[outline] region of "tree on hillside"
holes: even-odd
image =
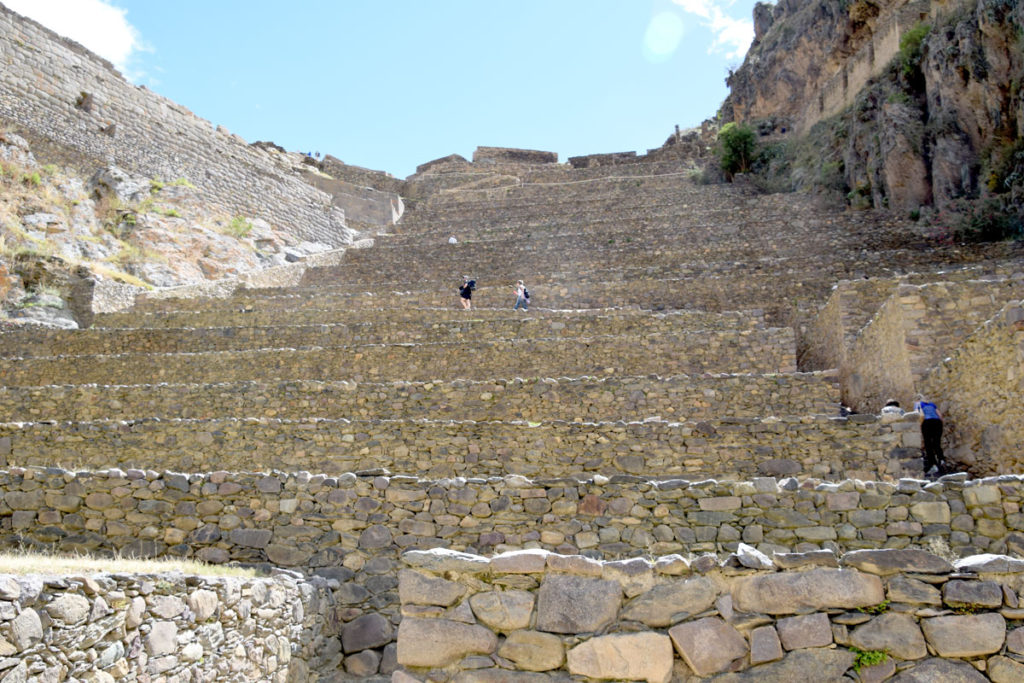
[[[756,156],[756,138],[754,130],[746,125],[730,122],[723,126],[718,133],[718,140],[717,153],[721,168],[730,182],[735,174],[748,172]]]

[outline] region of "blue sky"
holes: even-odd
[[[305,0],[284,3],[277,0],[174,0],[0,0],[13,10],[32,17],[111,60],[127,78],[177,102],[250,141],[270,140],[290,150],[329,153],[348,163],[407,176],[420,164],[455,152],[469,158],[477,145],[519,147],[557,152],[562,160],[580,154],[644,150],[661,145],[677,124],[686,129],[713,115],[728,92],[723,82],[729,68],[739,66],[751,40],[753,0]]]

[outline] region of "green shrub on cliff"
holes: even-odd
[[[737,173],[744,173],[749,171],[756,156],[756,135],[752,128],[746,125],[730,122],[721,128],[718,134],[718,144],[716,150],[721,168],[729,179]]]
[[[920,22],[902,36],[900,40],[899,62],[902,75],[908,80],[913,81],[920,69],[920,65],[923,54],[923,43],[931,28],[929,24]]]

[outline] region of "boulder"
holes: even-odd
[[[850,551],[843,556],[843,565],[876,575],[885,576],[905,572],[924,574],[943,574],[953,572],[953,567],[947,560],[926,551],[917,549],[876,549]]]
[[[466,591],[464,587],[457,583],[442,578],[427,576],[412,570],[404,569],[399,572],[399,595],[401,604],[450,606],[463,597]]]
[[[889,681],[892,683],[987,683],[988,679],[967,662],[937,658],[931,658],[901,672]]]
[[[833,638],[830,621],[828,615],[822,612],[810,614],[779,619],[776,625],[779,637],[786,650],[791,650],[815,647],[825,647],[832,644]]]
[[[793,681],[842,681],[844,673],[854,664],[854,654],[848,650],[819,648],[793,651],[780,661],[755,666],[741,673],[723,675],[715,678],[715,683],[793,683]]]
[[[371,613],[360,616],[345,624],[342,629],[341,636],[344,651],[346,655],[350,653],[384,646],[392,641],[394,633],[393,625],[385,616],[375,613]]]
[[[568,652],[567,665],[571,674],[599,679],[614,679],[643,680],[649,683],[668,683],[671,677],[673,662],[672,642],[666,635],[650,632],[616,634],[596,637],[585,641]]]

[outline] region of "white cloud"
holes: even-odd
[[[742,59],[753,40],[753,22],[750,17],[742,18],[730,17],[725,11],[732,3],[728,1],[712,0],[673,0],[684,12],[694,15],[700,19],[702,24],[711,30],[714,39],[708,52],[720,52],[730,59]]]
[[[131,65],[133,59],[139,52],[151,50],[144,43],[138,30],[129,23],[124,9],[113,6],[107,0],[1,0],[9,9],[33,19],[54,31],[79,43],[112,63],[125,77],[136,81],[142,77],[141,72],[133,72]]]

